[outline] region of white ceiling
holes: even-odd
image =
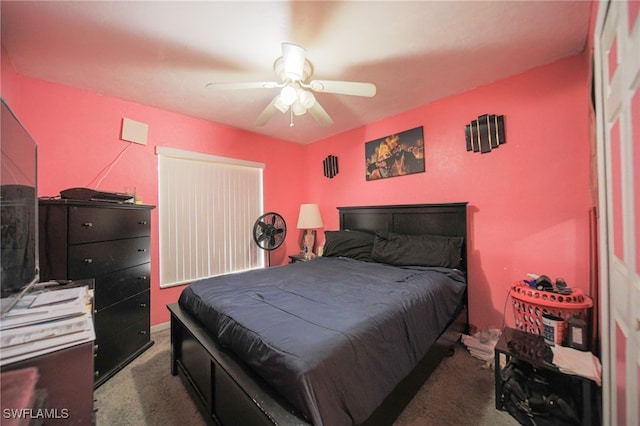
[[[495,81],[580,52],[586,47],[591,7],[590,1],[256,1],[1,1],[1,41],[19,74],[148,105],[298,143],[308,143]],[[374,82],[378,89],[374,98],[319,93],[315,96],[335,122],[329,129],[318,126],[309,114],[294,118],[295,126],[289,127],[289,113],[276,115],[267,125],[258,128],[252,123],[276,94],[276,89],[213,91],[204,87],[209,82],[276,81],[272,63],[281,55],[281,42],[291,42],[304,46],[315,69],[313,79]]]

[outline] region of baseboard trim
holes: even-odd
[[[170,321],[168,321],[166,322],[154,325],[150,327],[150,333],[162,331],[170,328]]]

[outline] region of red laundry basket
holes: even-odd
[[[542,318],[543,314],[550,314],[564,319],[564,329],[566,329],[568,319],[577,316],[588,323],[588,309],[592,307],[593,303],[591,299],[583,293],[582,289],[573,289],[572,295],[564,295],[551,292],[541,291],[532,288],[522,281],[517,281],[512,286],[510,293],[513,309],[516,328],[522,331],[533,334],[544,335]]]

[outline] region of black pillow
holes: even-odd
[[[358,231],[325,231],[325,243],[323,252],[323,256],[328,257],[345,257],[372,262],[371,255],[373,247],[374,235],[366,232]]]
[[[461,252],[463,237],[451,237],[436,235],[413,235],[397,234],[389,232],[380,232],[375,235],[371,258],[375,261],[400,266],[422,266],[460,268]]]

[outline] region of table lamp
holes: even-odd
[[[301,204],[297,226],[297,228],[305,230],[302,240],[302,246],[303,248],[302,253],[305,259],[309,259],[315,257],[313,250],[315,244],[316,234],[316,229],[323,227],[322,221],[318,205],[316,204]]]

